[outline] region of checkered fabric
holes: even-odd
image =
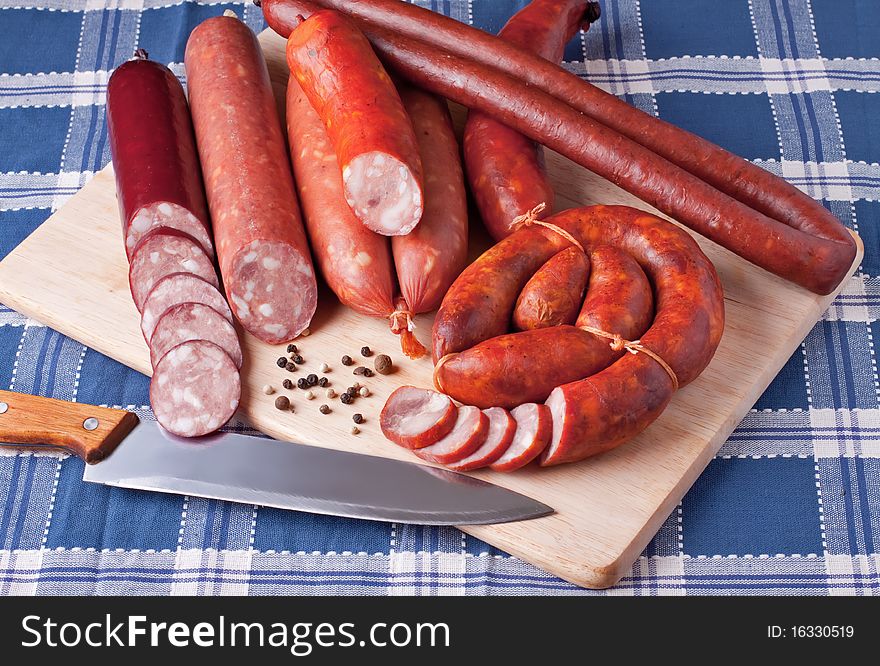
[[[867,248],[862,266],[618,586],[601,594],[639,595],[726,594],[872,595],[880,589],[880,414],[876,338],[880,300],[880,2],[868,0],[604,0],[601,22],[568,44],[565,66],[639,107],[708,138],[800,186],[861,235]],[[82,483],[82,463],[73,457],[6,453],[0,456],[0,593],[13,594],[572,594],[587,593],[456,530],[341,519],[198,499],[158,495]],[[4,256],[108,162],[104,90],[109,72],[141,46],[182,76],[182,52],[190,30],[204,19],[234,8],[255,31],[264,28],[259,10],[250,4],[151,0],[44,0],[39,8],[21,5],[28,0],[0,0],[0,257]],[[21,392],[134,409],[149,419],[147,378],[7,308],[0,307],[0,386]],[[440,0],[418,3],[495,32],[524,0]]]

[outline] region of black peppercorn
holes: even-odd
[[[349,366],[353,364],[353,359],[348,355],[343,355],[341,359],[341,363],[345,366]]]
[[[284,357],[279,357],[275,363],[279,366],[277,367],[283,368],[285,367],[287,363],[287,359]]]
[[[298,354],[296,354],[292,359],[295,363],[299,364],[303,364],[304,360],[302,356]]]
[[[364,419],[363,415],[359,413],[355,413],[352,418],[354,422],[354,423],[359,424],[363,423]]]
[[[303,389],[308,389],[310,385],[309,384],[307,379],[303,377],[302,377],[298,379],[297,384],[298,388]]]
[[[298,351],[297,345],[296,345],[292,343],[287,346],[287,352],[296,354]]]
[[[374,374],[372,370],[368,368],[364,368],[363,375],[365,377],[372,377]]]
[[[319,407],[319,411],[323,414],[329,414],[331,410],[329,406],[327,404],[323,404]]]
[[[291,361],[288,361],[285,366],[287,371],[292,372],[296,371],[297,367],[295,363]]]
[[[318,377],[316,374],[312,373],[307,376],[307,380],[309,384],[309,386],[316,386],[318,383]]]
[[[343,393],[340,397],[340,400],[342,403],[347,405],[352,403],[354,401],[354,397],[350,393],[346,392],[347,393]]]
[[[294,386],[293,382],[289,379],[284,379],[282,383],[282,386],[286,389],[293,389]]]
[[[360,351],[361,355],[364,357],[370,357],[373,353],[369,346],[363,346]]]
[[[354,369],[353,374],[356,375],[365,375],[367,368],[363,366],[358,366],[358,367]]]
[[[318,381],[318,385],[323,388],[323,387],[327,387],[329,384],[329,380],[325,377],[321,377]]]

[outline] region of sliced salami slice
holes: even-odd
[[[195,274],[219,289],[219,283],[215,269],[211,261],[199,244],[190,236],[174,229],[163,228],[152,231],[142,239],[131,258],[129,281],[133,299],[139,311],[143,311],[143,306],[151,290],[161,279],[170,274],[183,272]]]
[[[239,370],[243,361],[241,346],[235,329],[231,323],[209,306],[198,303],[183,303],[168,310],[159,320],[149,342],[151,357],[151,363],[155,367],[165,354],[176,346],[191,340],[205,340],[215,343],[228,354]]]
[[[169,351],[155,367],[150,387],[150,398],[153,411],[158,421],[167,430],[182,437],[194,437],[208,434],[218,429],[232,417],[239,405],[241,389],[240,375],[229,355],[212,342],[201,340],[186,342]]]
[[[131,257],[141,239],[154,229],[163,228],[175,229],[187,234],[197,241],[206,254],[213,260],[214,256],[214,248],[209,228],[191,212],[175,203],[166,201],[158,201],[139,208],[131,218],[127,227],[125,240],[127,255]]]
[[[208,306],[220,314],[231,323],[233,323],[232,313],[222,293],[210,283],[191,273],[174,273],[163,278],[157,282],[144,303],[141,322],[141,327],[145,340],[149,343],[156,325],[163,314],[173,307],[185,303],[200,303]]]
[[[380,426],[385,437],[398,445],[411,449],[417,449],[432,445],[450,432],[455,425],[458,410],[450,398],[442,393],[410,386],[404,386],[395,390],[389,397],[380,415]]]
[[[549,409],[545,404],[527,403],[512,409],[511,414],[518,424],[511,444],[501,457],[489,466],[493,471],[509,472],[523,467],[540,455],[550,441],[552,429],[552,417]]]
[[[485,441],[473,453],[458,461],[448,464],[449,469],[461,472],[474,470],[485,467],[496,461],[505,452],[512,442],[516,428],[516,421],[508,411],[500,407],[494,407],[483,410],[489,421],[489,427]]]
[[[456,422],[450,433],[432,445],[413,451],[417,456],[425,460],[441,464],[449,464],[463,459],[475,451],[486,439],[489,427],[489,419],[479,408],[471,406],[460,406],[458,410]]]

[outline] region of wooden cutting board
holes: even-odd
[[[506,525],[463,527],[464,531],[576,584],[596,588],[611,586],[624,574],[745,414],[772,380],[833,299],[833,295],[819,297],[751,265],[711,243],[697,239],[719,271],[726,293],[727,328],[716,356],[702,376],[678,393],[667,410],[646,432],[621,448],[584,462],[547,469],[531,468],[507,475],[484,471],[474,475],[536,498],[556,508],[555,515]],[[387,331],[387,322],[354,314],[325,292],[308,337],[297,341],[306,360],[303,371],[292,376],[274,364],[285,348],[269,346],[246,334],[241,416],[269,435],[306,444],[409,460],[414,457],[383,439],[376,418],[390,391],[403,384],[431,386],[431,360],[408,361],[400,354],[397,339]],[[111,167],[105,169],[0,263],[0,302],[141,372],[150,373],[148,350],[139,330],[138,315],[130,296]],[[330,363],[332,386],[341,391],[356,379],[339,361],[344,353],[357,358],[363,344],[393,356],[398,369],[394,374],[366,379],[373,395],[351,406],[323,399],[305,400],[301,391],[290,391],[296,413],[279,413],[261,389],[265,383],[280,387],[282,379],[317,371],[321,362]],[[595,203],[631,205],[656,212],[641,201],[560,156],[547,153],[548,168],[557,188],[559,208]],[[267,30],[260,37],[278,94],[282,96],[287,77],[282,38]],[[428,345],[432,316],[417,317],[417,335]],[[358,436],[350,435],[352,413],[361,411],[367,418]],[[328,401],[333,413],[322,416],[317,407]],[[463,109],[455,109],[456,123],[461,124]]]

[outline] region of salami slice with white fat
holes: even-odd
[[[239,372],[229,355],[211,341],[199,340],[182,343],[169,351],[155,367],[150,387],[150,398],[153,411],[160,424],[171,433],[184,437],[194,437],[209,434],[222,426],[232,417],[239,405],[241,390],[241,384]]]
[[[212,262],[198,243],[190,236],[174,229],[160,228],[153,231],[143,238],[132,256],[129,273],[129,281],[132,295],[136,306],[141,311],[150,292],[160,280],[170,274],[183,272],[193,274],[205,280],[215,287],[219,288],[219,282]]]
[[[160,228],[166,228],[178,230],[192,237],[213,261],[214,255],[214,247],[208,226],[200,220],[191,212],[175,203],[167,201],[159,201],[145,206],[137,210],[130,219],[125,235],[126,250],[130,258],[138,244],[150,231]]]
[[[526,465],[536,458],[546,447],[550,440],[552,428],[552,417],[549,409],[545,404],[527,403],[512,409],[511,414],[516,421],[517,425],[511,444],[501,457],[491,464],[490,468],[495,471],[508,472],[518,469]]]
[[[149,343],[156,325],[161,317],[166,312],[172,308],[183,303],[200,303],[211,308],[233,324],[232,313],[225,299],[219,290],[208,282],[193,274],[187,273],[175,273],[162,278],[152,289],[144,304],[142,314],[141,327],[145,340]]]
[[[452,430],[456,422],[458,409],[449,397],[435,391],[409,386],[404,386],[395,390],[389,397],[380,415],[380,425],[383,433],[387,439],[405,448],[416,449],[427,447],[437,442]]]
[[[444,437],[432,445],[413,451],[416,455],[424,460],[444,465],[456,462],[468,456],[481,446],[486,439],[489,427],[489,419],[479,408],[471,406],[460,406],[458,410],[456,421],[452,430]]]
[[[236,331],[232,324],[209,306],[198,303],[183,303],[167,311],[159,320],[149,342],[151,357],[151,363],[155,367],[166,353],[178,345],[191,340],[205,340],[215,343],[228,354],[239,370],[243,361],[242,351]]]
[[[449,469],[461,472],[483,468],[496,461],[505,452],[512,442],[516,429],[516,421],[507,410],[500,407],[492,407],[482,411],[490,421],[485,441],[471,454],[455,462],[448,464]]]

